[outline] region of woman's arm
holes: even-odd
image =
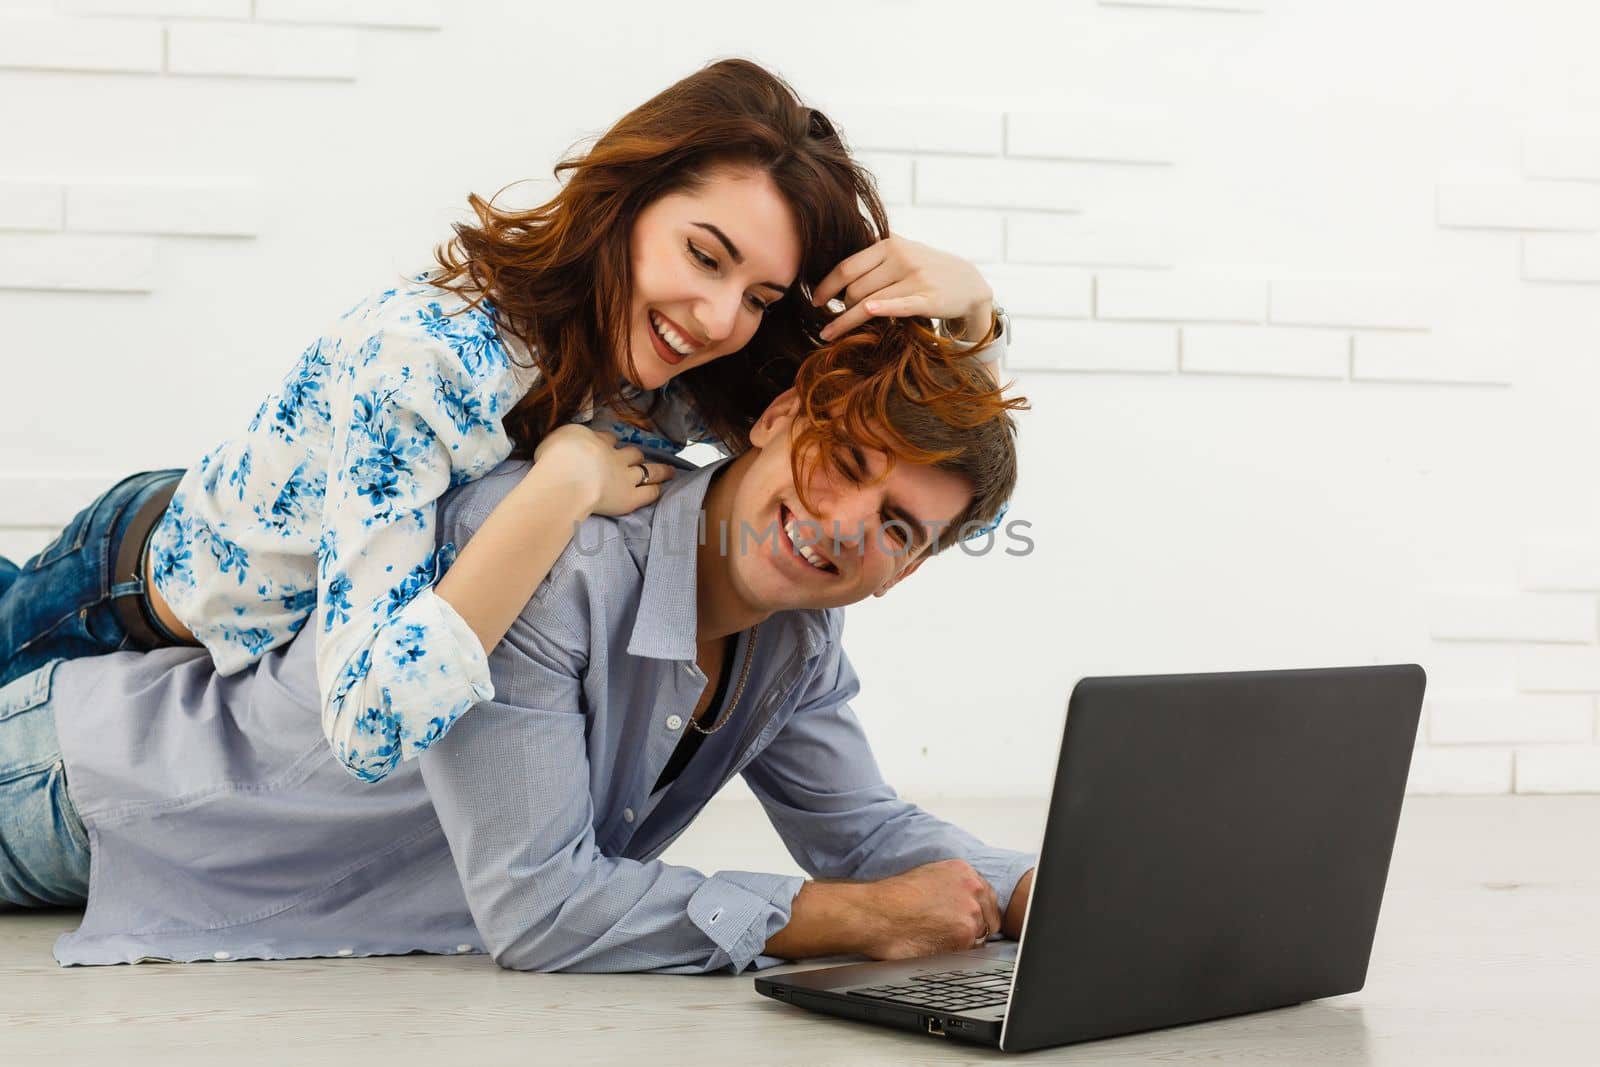
[[[813,302],[818,306],[838,297],[846,308],[820,332],[823,340],[831,340],[874,316],[900,317],[922,316],[941,320],[954,339],[974,343],[983,340],[994,321],[993,291],[976,267],[960,257],[905,238],[893,236],[880,241],[838,264],[813,292]],[[998,385],[1006,338],[998,337],[976,357]]]
[[[435,587],[436,594],[450,604],[472,630],[487,654],[500,642],[569,543],[577,525],[592,514],[621,515],[659,499],[661,483],[672,478],[673,468],[663,464],[647,464],[649,483],[638,484],[644,455],[636,446],[617,447],[615,435],[569,424],[548,435],[535,450],[535,462],[518,484],[493,510]]]
[[[638,453],[580,427],[558,430],[545,443],[524,481],[485,522],[484,534],[458,560],[453,544],[436,542],[436,502],[451,486],[483,476],[510,451],[503,429],[496,363],[462,349],[478,340],[463,323],[459,339],[446,330],[431,333],[400,324],[371,338],[339,373],[335,433],[327,464],[318,552],[317,605],[313,617],[324,731],[337,757],[357,777],[374,782],[437,740],[474,704],[494,695],[486,659],[570,539],[576,523],[594,510],[617,514],[654,498],[658,488],[638,485]],[[652,466],[650,482],[664,481],[666,469]]]

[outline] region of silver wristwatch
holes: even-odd
[[[1002,305],[992,304],[994,318],[995,340],[1003,340],[1009,345],[1011,339],[1011,330],[1009,317]]]
[[[1011,328],[1008,314],[1000,304],[992,303],[993,324],[995,333],[994,341],[1004,341],[1009,345]],[[961,338],[955,337],[949,328],[947,320],[939,320],[937,332],[944,338],[965,343],[976,343],[965,341]]]

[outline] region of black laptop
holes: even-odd
[[[798,1007],[936,1036],[1022,1051],[1264,1010],[1359,990],[1365,979],[1419,719],[1426,676],[1417,664],[1308,670],[1083,679],[1072,692],[1034,888],[1021,940],[937,957],[825,967],[755,980],[757,992]]]

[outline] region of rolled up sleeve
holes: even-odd
[[[858,678],[838,643],[837,620],[824,664],[796,711],[771,744],[744,769],[744,777],[796,862],[814,877],[873,881],[889,877],[923,864],[953,858],[965,860],[995,889],[1003,913],[1022,874],[1037,864],[1037,854],[989,846],[966,831],[900,798],[882,777],[864,733],[848,702],[860,691]]]
[[[473,918],[492,957],[503,967],[520,970],[608,972],[657,971],[675,973],[740,972],[757,961],[766,940],[788,923],[801,878],[728,870],[708,876],[685,866],[604,856],[596,843],[582,694],[588,646],[583,625],[561,615],[562,579],[553,577],[489,659],[499,694],[476,708],[420,758],[421,771],[448,842]]]
[[[689,900],[688,913],[691,920],[727,957],[726,969],[736,973],[751,965],[762,966],[777,959],[761,955],[764,944],[790,922],[792,902],[805,882],[800,877],[741,871],[721,871],[705,881]]]

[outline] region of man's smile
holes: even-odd
[[[780,504],[778,538],[789,555],[808,569],[821,574],[836,575],[841,572],[819,548],[818,536],[821,532],[820,525],[810,520],[800,520],[784,505]]]

